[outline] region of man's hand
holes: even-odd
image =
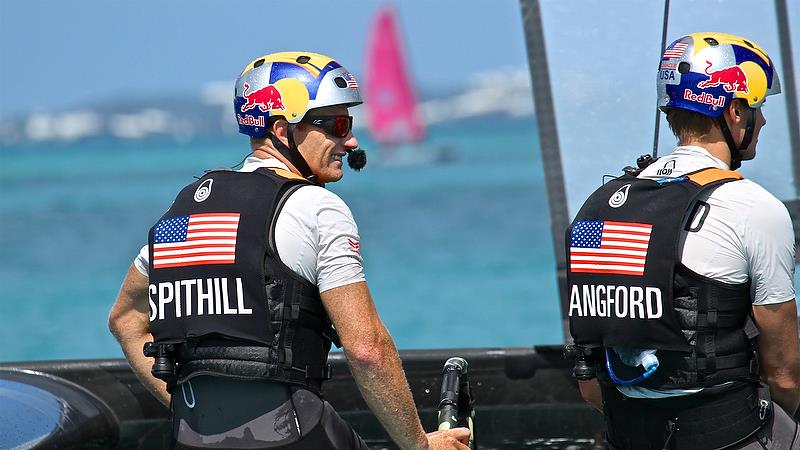
[[[593,408],[602,414],[603,412],[603,405],[601,388],[596,378],[591,380],[583,381],[579,380],[578,384],[580,392],[585,401],[589,403]]]
[[[468,428],[456,428],[444,431],[436,431],[426,434],[430,450],[447,449],[469,450],[468,443],[471,433]]]

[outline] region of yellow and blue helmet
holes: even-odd
[[[702,32],[683,36],[669,45],[662,56],[658,73],[658,106],[663,112],[668,108],[679,108],[693,111],[714,118],[719,118],[732,99],[743,98],[751,108],[760,108],[767,96],[781,92],[777,71],[772,61],[764,50],[752,41],[733,35],[711,32]]]
[[[275,116],[282,116],[291,124],[299,123],[310,109],[336,105],[355,106],[363,103],[357,82],[353,74],[333,59],[324,55],[307,52],[283,52],[262,56],[250,62],[244,69],[237,80],[235,87],[234,109],[240,133],[256,137],[266,136],[268,118]]]

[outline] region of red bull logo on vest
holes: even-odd
[[[704,71],[710,77],[707,79],[698,83],[697,87],[703,89],[722,85],[726,92],[740,92],[749,93],[747,78],[743,70],[737,65],[725,68],[717,71],[708,72],[712,65],[711,61],[706,61],[708,65]]]
[[[246,112],[256,107],[258,107],[262,112],[266,112],[270,110],[285,110],[282,94],[274,85],[269,85],[250,93],[250,85],[245,82],[243,96],[247,102],[239,109],[242,113]]]

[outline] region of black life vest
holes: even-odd
[[[592,347],[612,347],[656,349],[660,364],[656,372],[638,385],[644,387],[662,389],[706,387],[734,380],[757,380],[757,370],[754,339],[758,333],[751,317],[750,283],[730,284],[715,281],[691,271],[680,263],[680,241],[682,229],[690,232],[699,230],[711,206],[697,199],[701,194],[724,183],[742,178],[738,172],[716,169],[705,169],[681,177],[652,180],[626,175],[606,183],[590,196],[567,231],[568,281],[570,330],[576,344]],[[612,366],[619,377],[631,380],[642,373],[642,368],[630,368],[611,350]],[[609,381],[602,369],[597,376],[601,382]]]
[[[202,374],[248,379],[260,379],[297,384],[316,391],[329,375],[327,356],[332,342],[338,345],[338,338],[321,303],[318,288],[283,264],[277,254],[274,235],[275,224],[281,208],[290,195],[308,182],[286,170],[261,168],[253,172],[213,171],[181,190],[170,208],[151,229],[149,235],[150,329],[156,344],[176,344],[177,382]]]

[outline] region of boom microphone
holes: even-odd
[[[350,168],[356,171],[360,171],[363,167],[364,168],[367,162],[367,157],[365,151],[362,149],[359,148],[355,149],[346,150],[347,154],[347,162]]]

